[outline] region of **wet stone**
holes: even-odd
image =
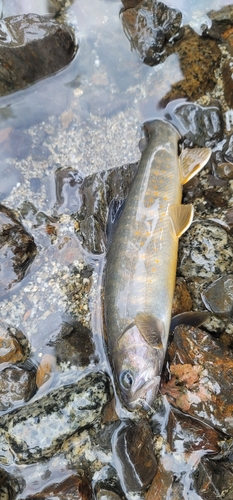
[[[36,499],[43,500],[47,500],[56,498],[56,500],[91,500],[92,497],[90,484],[88,482],[85,478],[73,475],[64,480],[58,483],[52,484],[41,492],[34,495],[30,495],[30,497],[26,497],[26,500],[32,500]]]
[[[0,363],[4,363],[4,367],[7,364],[14,364],[18,362],[24,362],[29,355],[30,351],[30,346],[28,341],[24,334],[20,330],[15,328],[7,323],[0,321]]]
[[[97,491],[96,496],[96,500],[122,500],[122,497],[121,497],[116,493],[115,492],[110,490],[111,489],[105,489],[101,488]]]
[[[82,204],[82,197],[80,192],[80,188],[83,182],[83,179],[81,175],[78,171],[70,167],[66,168],[58,168],[53,175],[51,181],[50,191],[49,195],[50,199],[55,200],[53,208],[55,213],[59,215],[62,214],[75,212],[79,210]]]
[[[104,252],[108,246],[108,242],[111,238],[111,233],[117,214],[117,209],[123,202],[127,196],[130,186],[136,172],[137,164],[130,164],[125,166],[91,175],[85,178],[80,190],[82,196],[83,202],[80,212],[77,212],[74,216],[79,223],[78,235],[81,239],[84,247],[90,252],[96,254]]]
[[[216,280],[210,285],[202,293],[202,299],[207,309],[214,313],[214,314],[223,318],[227,317],[231,317],[233,312],[233,275],[226,275]]]
[[[124,484],[127,491],[138,492],[146,489],[152,481],[156,473],[157,467],[157,463],[154,452],[153,445],[153,436],[149,426],[146,422],[142,421],[135,424],[134,422],[122,426],[117,433],[115,444],[115,451],[118,463],[118,470],[120,469]]]
[[[166,499],[171,493],[172,485],[174,481],[174,474],[171,470],[166,470],[161,463],[160,461],[159,463],[157,472],[150,487],[147,492],[145,496],[145,500]]]
[[[22,481],[19,481],[17,477],[14,477],[15,475],[14,476],[5,472],[4,470],[0,469],[0,496],[1,500],[15,500],[17,494],[21,492],[23,486]]]
[[[212,106],[204,107],[193,103],[189,103],[178,107],[175,110],[175,115],[179,129],[181,126],[182,137],[184,137],[184,143],[186,147],[198,146],[200,147],[214,145],[223,138],[223,132],[224,128],[221,108],[218,103]]]
[[[170,361],[170,368],[171,378],[162,388],[162,392],[167,395],[168,400],[177,408],[193,417],[195,417],[215,428],[232,436],[233,432],[232,406],[233,404],[232,388],[233,378],[233,356],[232,351],[223,346],[219,341],[213,339],[211,335],[201,330],[181,325],[174,330],[174,338],[168,352]]]
[[[224,461],[217,461],[211,460],[207,458],[203,458],[200,463],[198,469],[193,473],[195,489],[200,497],[204,500],[217,500],[221,498],[225,500],[231,500],[233,497],[233,466],[232,462]]]
[[[5,411],[13,408],[17,405],[22,404],[30,400],[36,391],[35,376],[34,372],[25,370],[20,368],[16,368],[11,367],[4,370],[0,372],[0,411]]]
[[[122,14],[122,22],[124,31],[127,37],[130,41],[131,45],[135,50],[142,61],[147,64],[151,65],[158,64],[164,54],[164,49],[166,42],[180,35],[181,31],[182,15],[178,10],[170,8],[161,2],[154,2],[151,0],[145,0],[134,8],[126,10]]]
[[[229,4],[217,10],[213,10],[208,13],[208,16],[211,20],[216,22],[220,27],[221,28],[225,30],[227,25],[232,25],[233,23],[233,6]]]
[[[56,72],[65,66],[68,65],[74,56],[75,50],[74,36],[69,28],[60,24],[54,20],[47,17],[34,14],[27,14],[10,17],[0,21],[0,51],[2,64],[0,71],[0,95],[4,95],[24,87],[44,77]]]
[[[92,338],[91,332],[88,328],[84,327],[81,323],[78,322],[73,325],[67,323],[63,323],[62,329],[55,342],[51,341],[49,343],[50,346],[54,346],[58,363],[69,363],[69,365],[79,367],[85,367],[89,365],[90,361],[95,359],[95,347]]]
[[[172,452],[180,453],[182,449],[184,453],[190,453],[190,455],[200,450],[215,453],[219,452],[220,448],[218,443],[221,438],[221,434],[211,427],[198,420],[189,417],[181,412],[179,412],[173,408],[169,416],[168,428],[169,444]]]
[[[109,382],[107,376],[103,373],[94,372],[87,375],[82,378],[76,383],[55,390],[35,401],[30,403],[8,415],[2,417],[1,423],[3,447],[5,447],[4,441],[8,442],[8,446],[12,449],[16,456],[16,463],[33,463],[46,457],[51,457],[59,448],[67,438],[78,430],[91,425],[99,417],[103,407],[106,403],[109,397]],[[1,449],[1,453],[4,457],[5,452]]]
[[[182,39],[177,41],[174,46],[170,49],[171,53],[176,52],[179,57],[179,62],[181,70],[184,76],[184,79],[172,85],[172,89],[165,97],[163,101],[166,103],[170,101],[184,97],[187,97],[191,100],[195,100],[206,94],[206,92],[213,90],[216,83],[215,70],[219,67],[221,58],[221,53],[216,41],[198,36],[191,28],[185,26],[185,34]]]
[[[1,290],[0,295],[12,288],[15,284],[23,279],[30,263],[31,263],[36,254],[36,246],[32,237],[26,231],[20,222],[16,218],[12,211],[0,204],[0,276]]]

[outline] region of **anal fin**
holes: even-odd
[[[192,149],[184,149],[181,154],[179,158],[180,162],[181,178],[182,185],[186,183],[193,177],[205,166],[209,159],[211,155],[211,148],[194,148]]]
[[[168,209],[169,215],[171,219],[173,227],[177,237],[180,237],[188,228],[192,222],[193,218],[194,210],[193,205],[190,204],[186,205],[178,204],[176,205],[170,205]]]

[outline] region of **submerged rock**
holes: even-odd
[[[77,430],[90,425],[98,418],[104,405],[109,400],[109,381],[107,376],[103,373],[94,372],[85,376],[76,383],[68,385],[64,388],[55,389],[45,396],[13,412],[2,417],[1,422],[2,433],[1,438],[3,449],[8,441],[8,446],[15,454],[17,463],[34,463],[46,457],[51,457],[59,448],[64,441]],[[6,455],[2,449],[0,454]]]
[[[4,363],[4,367],[8,364],[14,364],[18,362],[24,362],[28,356],[30,351],[29,343],[27,339],[21,331],[2,321],[0,321],[0,364]]]
[[[112,227],[119,211],[120,207],[124,201],[128,193],[130,185],[137,169],[137,164],[130,164],[125,166],[91,175],[85,178],[81,187],[81,192],[83,204],[79,213],[75,214],[75,218],[79,223],[78,234],[82,241],[85,248],[90,252],[94,254],[99,253],[103,253],[107,247],[107,240],[111,239],[111,235]]]
[[[2,63],[0,70],[0,95],[4,95],[27,86],[37,80],[56,72],[65,66],[68,65],[74,56],[75,50],[74,36],[70,29],[54,20],[47,17],[34,14],[26,14],[6,18],[0,22],[0,55]]]
[[[29,265],[35,257],[37,249],[32,236],[28,234],[20,222],[16,218],[12,211],[0,204],[0,280],[1,286],[0,295],[2,295],[14,286],[15,284],[23,279],[25,275]]]
[[[228,434],[233,435],[233,423],[232,412],[233,398],[232,394],[233,372],[233,356],[232,351],[223,346],[219,341],[213,339],[211,335],[201,330],[181,325],[175,329],[173,341],[168,351],[170,362],[171,379],[162,387],[162,392],[167,395],[169,401],[176,407],[182,411],[205,422],[219,430]]]
[[[35,377],[35,373],[32,371],[28,371],[22,368],[10,367],[0,372],[0,412],[5,411],[13,408],[30,400],[36,391]]]

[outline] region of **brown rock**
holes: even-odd
[[[221,58],[221,53],[216,41],[198,36],[191,28],[186,27],[184,37],[176,42],[174,47],[170,50],[173,54],[174,50],[178,54],[181,70],[184,76],[184,79],[172,85],[172,89],[163,100],[166,102],[183,97],[187,97],[192,100],[197,99],[202,96],[208,91],[212,90],[216,84],[215,71],[219,66]]]
[[[0,363],[9,364],[14,364],[18,362],[24,362],[28,356],[30,351],[30,347],[28,341],[22,332],[19,330],[0,320]]]
[[[1,288],[0,295],[12,288],[15,284],[23,279],[30,263],[36,255],[36,246],[33,239],[25,230],[20,222],[16,218],[12,211],[0,204],[0,280]]]
[[[233,107],[233,79],[232,81],[233,72],[232,63],[231,63],[227,61],[223,64],[222,70],[223,84],[224,90],[224,94],[227,105],[231,108]]]
[[[134,8],[142,2],[142,0],[122,0],[122,2],[126,11],[126,9]]]
[[[154,452],[153,445],[153,436],[150,428],[146,421],[142,421],[137,423],[131,422],[126,426],[124,426],[119,430],[116,441],[115,450],[118,457],[121,469],[123,481],[127,490],[136,492],[147,488],[150,484],[156,473],[157,467],[157,463]]]
[[[75,51],[74,37],[69,28],[60,24],[54,20],[47,17],[34,14],[27,14],[10,17],[0,21],[0,56],[1,60],[0,77],[0,96],[24,87],[38,80],[59,70],[68,64],[73,58]]]
[[[73,475],[68,478],[64,481],[58,482],[50,486],[41,492],[26,498],[26,500],[31,500],[35,499],[44,500],[52,499],[56,498],[56,500],[91,500],[91,488],[87,480],[83,478]]]
[[[184,279],[180,277],[178,277],[176,281],[175,291],[174,294],[172,308],[172,316],[188,311],[192,310],[192,301],[191,296],[188,290]]]
[[[168,400],[176,407],[192,416],[200,419],[210,425],[233,436],[233,421],[232,417],[233,405],[232,385],[233,381],[233,353],[204,331],[184,326],[178,326],[174,332],[174,339],[169,349],[169,355],[171,362],[170,369],[172,374],[171,378],[162,388],[162,392],[167,394]]]
[[[154,499],[162,500],[167,498],[170,493],[174,479],[174,474],[172,471],[164,469],[163,464],[159,463],[158,469],[153,481],[147,493],[146,492],[145,500],[156,500]]]
[[[36,384],[39,389],[43,384],[47,382],[51,379],[54,372],[56,368],[56,357],[50,354],[44,354],[38,367],[36,375]]]

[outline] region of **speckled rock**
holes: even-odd
[[[22,481],[18,480],[18,477],[15,476],[4,471],[4,470],[0,469],[0,496],[1,500],[15,500],[17,494],[21,492],[22,490]]]
[[[56,483],[51,485],[39,493],[34,495],[30,495],[30,497],[26,497],[26,500],[32,500],[36,499],[43,500],[47,500],[56,498],[56,500],[91,500],[92,496],[91,491],[91,487],[86,479],[78,476],[73,475],[69,477],[64,481],[60,482],[56,481]]]
[[[71,61],[75,52],[75,46],[73,34],[70,29],[45,16],[41,16],[34,14],[26,14],[24,15],[14,16],[1,20],[0,28],[1,34],[0,52],[2,64],[0,73],[1,77],[0,96],[24,87],[38,80],[59,70]]]
[[[233,372],[233,356],[232,351],[226,348],[216,340],[211,337],[211,335],[201,330],[181,325],[175,329],[173,341],[169,349],[171,379],[162,387],[162,391],[173,405],[182,411],[205,422],[219,430],[228,434],[233,435],[233,424],[232,411],[233,399],[232,394]]]
[[[179,255],[179,271],[185,279],[197,276],[200,278],[210,278],[214,275],[219,277],[225,272],[227,268],[231,267],[233,260],[233,242],[232,237],[228,235],[226,231],[221,227],[207,221],[201,222],[194,222],[188,232],[184,234],[180,242]]]
[[[0,208],[0,280],[1,286],[0,295],[4,294],[7,291],[12,288],[15,284],[23,279],[30,263],[32,261],[36,254],[37,249],[33,239],[25,230],[21,223],[16,218],[11,210],[1,205]]]
[[[141,60],[145,63],[151,65],[158,64],[164,54],[164,49],[167,41],[171,40],[175,37],[180,36],[181,30],[182,15],[178,10],[170,8],[161,2],[154,2],[151,0],[145,0],[134,8],[123,11],[122,18],[123,29],[131,44],[131,47],[134,48]]]
[[[103,373],[94,372],[85,376],[75,384],[67,385],[65,391],[63,387],[54,390],[45,396],[15,411],[10,415],[3,416],[1,422],[2,436],[2,440],[8,442],[10,447],[16,455],[16,461],[19,463],[33,463],[41,459],[52,456],[62,444],[65,439],[79,429],[91,424],[97,419],[101,412],[103,406],[107,401],[109,397],[109,382],[107,376]],[[2,449],[1,453],[5,454]]]
[[[216,83],[215,70],[219,67],[221,58],[221,53],[217,43],[215,40],[205,39],[199,36],[190,28],[186,26],[184,37],[176,42],[174,48],[171,49],[172,53],[175,50],[179,57],[179,62],[184,79],[172,85],[172,90],[164,97],[164,102],[166,102],[183,97],[187,97],[191,100],[195,100],[202,96],[207,92],[213,90]]]
[[[132,422],[128,424],[122,424],[114,438],[115,447],[115,452],[117,460],[117,467],[120,472],[120,475],[125,486],[126,491],[139,492],[145,490],[150,484],[156,473],[157,467],[157,463],[154,452],[153,445],[153,436],[150,428],[146,421],[140,421],[136,423]]]

